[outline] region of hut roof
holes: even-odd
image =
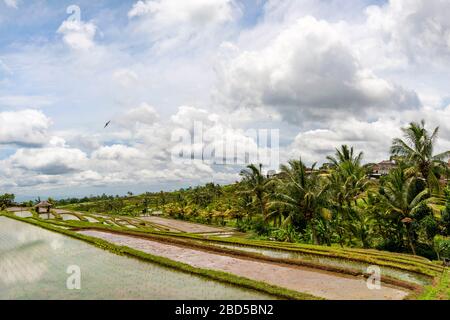
[[[53,205],[47,201],[42,201],[35,206],[36,207],[49,207]]]

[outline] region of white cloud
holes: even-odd
[[[33,95],[28,96],[24,95],[6,95],[4,96],[0,96],[0,106],[10,107],[15,108],[41,108],[46,107],[51,105],[55,102],[54,98],[47,96],[31,96]]]
[[[73,49],[80,50],[87,50],[92,48],[95,44],[94,39],[97,29],[96,25],[91,22],[86,22],[74,20],[65,20],[60,26],[57,31],[57,33],[62,34],[64,42]]]
[[[176,114],[172,115],[171,118],[172,123],[179,127],[187,129],[192,130],[194,126],[194,122],[199,122],[206,126],[210,126],[217,122],[218,116],[219,115],[211,113],[205,109],[188,106],[180,106]]]
[[[134,126],[138,124],[149,125],[154,125],[159,118],[159,115],[155,108],[151,106],[146,103],[141,103],[137,108],[130,109],[118,117],[116,121],[121,125],[130,129]]]
[[[367,25],[369,30],[376,33],[380,40],[374,43],[382,48],[387,48],[388,52],[398,55],[403,55],[412,63],[425,63],[448,62],[450,58],[450,22],[448,18],[448,13],[450,10],[450,1],[440,0],[392,0],[381,6],[371,6],[366,9],[367,19]]]
[[[18,149],[15,154],[6,160],[5,161],[11,164],[11,167],[31,171],[45,175],[61,175],[81,170],[81,169],[87,160],[86,154],[77,149],[57,147],[45,147],[47,148],[32,149]]]
[[[135,20],[133,26],[133,33],[150,34],[150,41],[157,45],[158,49],[163,51],[175,48],[182,44],[185,51],[187,46],[205,45],[205,39],[213,39],[219,29],[228,23],[233,22],[240,14],[238,7],[233,0],[192,0],[188,1],[170,0],[147,0],[136,2],[128,13],[129,18]]]
[[[239,21],[242,12],[247,19],[246,4],[232,0],[147,0],[138,2],[129,10],[129,19],[111,19],[124,12],[109,6],[99,14],[92,10],[93,20],[89,22],[64,21],[57,31],[64,43],[76,51],[69,51],[44,32],[30,42],[18,33],[13,45],[0,52],[0,107],[16,110],[24,108],[42,108],[51,115],[58,131],[50,127],[51,120],[40,111],[0,112],[0,141],[6,157],[19,145],[16,154],[0,161],[0,185],[9,191],[34,193],[45,188],[60,188],[70,194],[79,187],[102,186],[101,191],[110,192],[112,187],[142,184],[166,188],[169,182],[192,184],[214,180],[224,182],[235,181],[239,168],[218,168],[199,161],[187,165],[171,162],[171,151],[175,144],[170,135],[180,128],[192,133],[194,122],[201,122],[204,130],[213,135],[211,145],[221,147],[224,137],[243,147],[248,141],[245,136],[245,128],[281,128],[282,160],[301,155],[309,162],[321,161],[343,142],[365,151],[367,161],[386,159],[392,137],[400,135],[399,127],[425,117],[429,126],[441,125],[440,149],[450,146],[449,130],[450,110],[442,105],[447,103],[449,78],[447,48],[448,21],[443,18],[448,9],[447,1],[392,0],[386,5],[373,6],[366,11],[367,0],[269,0],[261,3],[263,16]],[[101,45],[96,43],[98,32],[96,25],[100,25],[105,35]],[[203,146],[186,142],[186,148],[198,152]],[[111,125],[104,130],[102,124],[111,119]],[[90,54],[78,54],[86,49]]]
[[[4,2],[6,5],[6,6],[17,9],[18,8],[18,4],[19,0],[4,0]]]
[[[128,14],[129,18],[144,16],[151,16],[153,22],[160,28],[169,28],[183,24],[196,25],[200,27],[205,27],[211,24],[220,24],[229,21],[233,19],[233,8],[234,4],[232,0],[192,0],[188,1],[170,0],[146,0],[135,3]]]
[[[102,147],[95,151],[93,153],[91,157],[98,160],[113,160],[117,161],[130,160],[136,160],[143,157],[143,153],[136,148],[130,147],[123,145],[115,145],[111,146],[106,146]]]
[[[349,116],[346,121],[333,121],[323,128],[310,130],[299,133],[295,138],[292,144],[287,147],[283,155],[284,161],[290,158],[301,158],[310,164],[317,162],[326,162],[326,156],[334,154],[336,148],[344,144],[354,147],[357,152],[364,151],[364,162],[375,162],[383,160],[389,155],[389,148],[393,138],[401,136],[400,128],[405,123],[399,120],[393,120],[386,117],[373,122],[361,121]]]
[[[114,70],[113,76],[114,80],[115,80],[124,87],[129,87],[136,84],[138,82],[139,78],[137,74],[133,71],[129,69],[123,68],[115,71]]]
[[[379,112],[386,109],[398,109],[415,108],[420,104],[417,95],[375,75],[371,70],[363,67],[355,56],[349,41],[340,30],[343,24],[331,24],[325,21],[319,21],[312,17],[301,18],[283,31],[263,49],[243,52],[229,62],[224,63],[220,74],[221,78],[218,91],[224,101],[233,108],[253,108],[263,106],[269,106],[281,112],[287,121],[298,122],[307,118],[324,118],[344,116],[346,111],[367,116],[369,112]]]
[[[51,124],[51,120],[46,115],[40,111],[27,109],[28,110],[16,111],[12,111],[0,112],[0,144],[34,145],[41,145],[45,143],[48,137],[48,130]]]
[[[0,59],[0,78],[12,75],[12,72],[10,68]]]

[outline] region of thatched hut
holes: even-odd
[[[38,214],[39,213],[50,213],[51,207],[52,209],[52,204],[47,201],[42,201],[36,205],[35,208]]]

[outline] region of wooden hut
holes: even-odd
[[[52,204],[46,201],[42,201],[36,205],[35,208],[38,214],[39,213],[50,213],[51,207],[52,209]]]

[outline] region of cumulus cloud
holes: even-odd
[[[92,157],[93,159],[104,160],[114,160],[118,161],[127,160],[136,160],[142,157],[143,153],[136,148],[130,147],[123,145],[114,145],[112,146],[104,146],[93,152]]]
[[[20,34],[13,49],[0,51],[0,107],[16,110],[23,108],[44,108],[58,125],[58,131],[52,130],[50,119],[38,110],[0,112],[0,143],[6,151],[0,162],[0,185],[8,191],[39,190],[56,187],[72,191],[77,187],[102,186],[101,192],[109,192],[111,187],[142,184],[166,188],[169,183],[233,182],[242,166],[214,166],[198,160],[185,164],[172,161],[172,150],[179,145],[187,151],[198,155],[206,146],[195,140],[173,141],[171,135],[179,130],[193,134],[195,122],[200,123],[210,139],[205,143],[212,148],[220,149],[230,140],[240,149],[256,146],[256,141],[247,139],[245,128],[281,128],[281,160],[301,156],[308,162],[322,161],[340,145],[346,143],[366,152],[366,161],[377,161],[387,158],[391,139],[401,134],[398,128],[425,117],[430,127],[441,125],[440,148],[450,148],[450,131],[446,123],[450,121],[448,102],[448,67],[442,62],[440,72],[427,72],[429,66],[448,60],[448,21],[442,16],[449,10],[447,1],[395,0],[366,9],[368,1],[358,0],[315,1],[309,0],[263,1],[255,11],[262,15],[255,19],[245,12],[247,5],[233,0],[138,0],[125,18],[111,26],[108,14],[97,15],[94,22],[65,20],[57,30],[64,43],[75,51],[63,50],[52,42],[52,36],[45,42],[32,42],[20,48]],[[101,46],[95,43],[99,24],[106,36]],[[108,13],[123,14],[108,4]],[[112,119],[111,125],[105,130],[101,124]],[[420,73],[412,63],[422,65]],[[77,53],[88,50],[90,55]],[[242,12],[246,19],[239,20]]]
[[[299,122],[305,117],[322,118],[341,116],[348,112],[366,115],[370,112],[393,108],[397,109],[416,108],[420,103],[416,94],[377,76],[369,69],[363,67],[354,54],[348,41],[339,31],[340,25],[317,20],[311,16],[299,20],[281,33],[262,50],[243,51],[235,58],[223,65],[220,74],[219,92],[226,103],[233,108],[251,108],[266,106],[274,108],[283,114],[286,121]]]
[[[124,113],[117,118],[117,122],[123,126],[130,128],[136,124],[151,125],[155,124],[158,119],[159,119],[159,115],[155,108],[151,106],[146,103],[141,103],[138,107],[130,109]]]
[[[45,175],[60,175],[69,173],[79,171],[85,163],[87,159],[86,154],[77,149],[57,147],[45,147],[47,148],[32,149],[18,149],[15,154],[10,157],[6,161],[10,163],[12,167],[36,172],[37,173]]]
[[[204,124],[202,125],[210,126],[217,122],[218,118],[218,114],[210,113],[208,110],[200,108],[189,106],[180,106],[175,114],[171,116],[171,122],[177,126],[183,128],[189,129],[189,130],[193,129],[195,121]]]
[[[450,2],[439,0],[392,0],[381,6],[376,5],[371,6],[366,9],[368,29],[376,34],[379,40],[375,44],[379,47],[387,48],[389,52],[398,55],[404,55],[412,63],[428,62],[433,63],[440,61],[448,62],[450,57],[450,22],[448,18],[448,13],[450,10]]]
[[[42,145],[47,141],[48,135],[48,130],[51,124],[51,120],[42,112],[37,110],[25,109],[27,110],[15,111],[10,111],[0,112],[0,144],[13,144],[25,146]]]
[[[401,136],[400,127],[405,124],[402,121],[385,118],[372,122],[358,120],[350,116],[345,122],[339,121],[334,121],[328,124],[327,128],[321,128],[309,130],[299,133],[291,144],[287,147],[283,156],[285,161],[290,158],[301,158],[310,164],[317,162],[325,162],[326,155],[334,155],[335,149],[345,144],[355,147],[355,151],[364,151],[364,161],[369,162],[374,162],[384,160],[389,154],[389,148],[391,144],[392,138]]]
[[[92,48],[95,44],[94,39],[97,29],[96,25],[91,22],[85,22],[77,20],[65,20],[60,26],[57,31],[57,33],[61,34],[65,43],[73,49],[80,50],[87,50]]]

